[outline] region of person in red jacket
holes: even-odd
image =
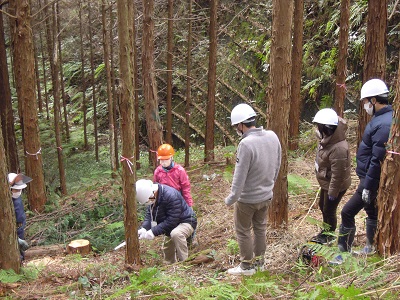
[[[157,149],[157,154],[160,165],[155,169],[153,181],[159,183],[167,185],[172,187],[179,191],[190,208],[193,206],[193,200],[191,194],[191,187],[189,179],[187,174],[184,168],[180,165],[174,162],[173,157],[175,153],[174,149],[171,145],[167,144],[163,144]]]

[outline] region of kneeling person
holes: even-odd
[[[186,260],[188,256],[188,251],[187,238],[191,236],[197,225],[197,219],[191,207],[189,207],[179,191],[166,185],[154,183],[150,180],[141,179],[136,182],[136,196],[139,203],[148,206],[145,218],[138,232],[139,239],[154,239],[155,236],[166,235],[163,246],[164,256],[167,263],[175,263],[177,260],[182,261]]]

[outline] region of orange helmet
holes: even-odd
[[[171,158],[175,153],[175,152],[172,146],[168,144],[163,144],[158,148],[157,153],[158,159],[165,160]]]

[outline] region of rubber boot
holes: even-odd
[[[377,220],[374,220],[367,218],[366,223],[366,245],[362,250],[358,251],[354,251],[354,254],[359,256],[366,255],[371,255],[375,253],[374,238],[377,227]]]
[[[338,246],[339,250],[342,252],[351,252],[351,247],[354,240],[355,233],[356,229],[356,227],[350,228],[345,227],[341,224],[339,229]]]

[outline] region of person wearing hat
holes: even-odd
[[[147,206],[146,214],[143,222],[138,232],[139,239],[146,239],[151,240],[160,235],[165,235],[163,247],[165,261],[171,264],[177,261],[183,261],[187,259],[188,255],[188,249],[187,238],[191,236],[196,228],[197,224],[197,220],[193,210],[186,202],[179,191],[167,185],[152,182],[151,180],[141,179],[136,182],[136,198],[139,203]]]
[[[25,250],[29,247],[28,243],[25,241],[25,237],[26,215],[24,209],[24,205],[21,197],[22,191],[32,179],[29,177],[20,173],[19,174],[13,173],[8,173],[8,179],[10,186],[15,213],[17,226],[17,232],[21,255],[21,259],[24,259],[24,254]]]
[[[335,239],[334,233],[337,226],[337,208],[342,198],[351,184],[351,158],[348,144],[346,140],[346,135],[347,125],[345,120],[339,117],[333,109],[329,108],[323,108],[316,113],[313,122],[316,126],[316,133],[319,141],[316,154],[315,165],[315,171],[316,177],[321,188],[319,200],[319,207],[322,214],[323,224],[323,228],[320,233],[313,237],[311,241],[322,244],[327,244],[331,242]]]
[[[389,91],[385,83],[380,79],[371,79],[364,83],[361,89],[361,94],[360,101],[362,101],[364,109],[372,118],[365,128],[356,156],[356,173],[360,180],[356,191],[342,209],[341,213],[342,223],[339,228],[338,249],[342,252],[351,252],[356,255],[370,255],[375,253],[374,238],[377,227],[377,219],[378,215],[377,200],[381,171],[381,166],[385,157],[386,151],[386,142],[388,141],[393,117],[393,111],[392,107],[389,103]],[[363,209],[367,215],[366,224],[366,245],[359,251],[352,251],[352,245],[356,231],[355,216]],[[344,258],[339,254],[330,264],[341,264]]]
[[[173,157],[175,153],[174,149],[171,145],[167,144],[162,144],[157,151],[157,155],[160,165],[155,169],[153,181],[158,183],[165,184],[174,188],[181,192],[182,196],[190,207],[194,206],[193,205],[193,200],[191,194],[191,187],[190,183],[189,178],[185,169],[180,165],[174,162]]]
[[[264,130],[263,127],[256,127],[256,114],[253,108],[246,104],[242,103],[234,107],[231,113],[231,125],[235,127],[237,134],[241,137],[236,154],[236,162],[230,194],[225,199],[225,204],[228,206],[234,205],[234,224],[240,252],[240,263],[238,266],[228,269],[227,273],[231,275],[252,275],[259,271],[264,271],[264,257],[266,249],[266,240],[267,216],[268,208],[272,200],[274,185],[279,173],[281,162],[281,145],[278,136],[271,130]]]

